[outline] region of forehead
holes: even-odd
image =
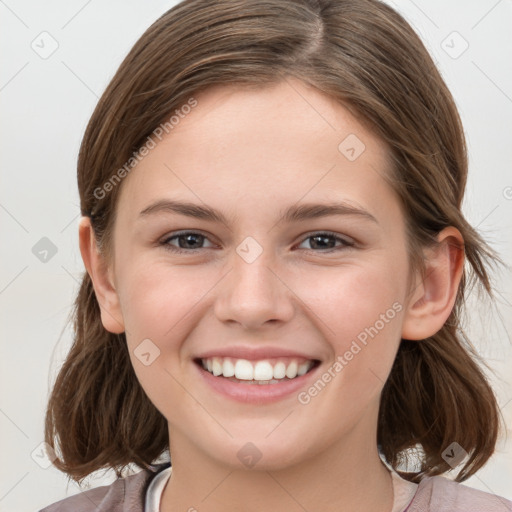
[[[172,128],[136,166],[124,180],[119,202],[130,206],[130,214],[137,215],[149,201],[170,196],[190,200],[203,201],[220,210],[244,205],[248,209],[298,202],[303,198],[311,201],[339,199],[341,195],[355,203],[378,209],[379,205],[368,205],[369,193],[380,194],[392,193],[382,176],[388,172],[388,153],[385,144],[364,126],[342,105],[316,89],[295,79],[288,80],[260,88],[237,86],[215,86],[195,96],[196,107],[181,111]]]

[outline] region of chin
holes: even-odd
[[[298,444],[290,439],[286,440],[277,438],[272,441],[265,439],[249,441],[246,436],[243,440],[237,441],[230,440],[230,445],[220,452],[211,453],[210,456],[233,470],[262,471],[278,471],[287,469],[300,463],[308,457],[303,445],[301,453],[297,451]]]

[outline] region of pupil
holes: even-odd
[[[199,240],[200,243],[203,237],[202,235],[188,234],[190,235],[182,235],[180,238],[180,247],[183,248],[190,248],[190,245],[186,245],[189,242],[194,243],[194,238]],[[185,239],[186,241],[184,246],[181,242],[181,240]],[[191,248],[195,248],[197,247],[193,247]]]
[[[330,240],[332,242],[334,241],[330,235],[318,235],[311,238],[314,242],[310,245],[314,248],[316,246],[320,248],[332,248],[334,244],[326,242],[326,240]],[[317,240],[321,240],[322,241],[319,246],[316,242]]]

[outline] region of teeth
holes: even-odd
[[[225,359],[223,363],[223,369],[222,373],[224,377],[233,377],[235,374],[235,367],[233,363],[229,360]]]
[[[212,361],[212,371],[214,376],[218,376],[222,374],[223,372],[223,366],[221,361],[219,358],[215,357]]]
[[[298,367],[297,374],[299,376],[301,376],[308,372],[309,367],[307,362],[302,364],[301,363]]]
[[[243,359],[215,357],[201,360],[203,368],[211,373],[215,376],[222,376],[228,378],[247,381],[253,384],[271,384],[283,379],[292,379],[305,374],[310,370],[314,363],[312,360],[300,362],[296,360],[287,361],[275,360],[273,364],[268,360],[262,360],[255,362]]]
[[[273,377],[273,368],[271,364],[267,361],[258,361],[254,367],[254,371],[253,380],[271,380]]]
[[[274,367],[273,373],[273,377],[276,379],[283,379],[286,375],[286,365],[282,362],[278,362]]]
[[[294,361],[292,361],[288,366],[286,370],[286,377],[288,377],[290,379],[295,378],[297,375],[298,366],[296,362]]]
[[[240,359],[236,361],[235,368],[235,378],[242,380],[253,380],[254,372],[252,364],[249,361]]]

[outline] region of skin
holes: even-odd
[[[173,474],[162,495],[162,512],[194,510],[213,512],[224,510],[349,511],[391,511],[393,498],[390,474],[380,460],[375,442],[380,395],[402,338],[421,340],[439,331],[451,312],[462,273],[463,253],[454,246],[463,240],[456,228],[448,227],[438,235],[439,249],[425,249],[427,278],[409,268],[403,212],[396,195],[383,176],[389,171],[388,151],[384,143],[354,118],[346,108],[303,82],[291,79],[270,87],[254,90],[226,86],[212,88],[197,96],[198,104],[124,179],[117,207],[112,259],[107,260],[97,249],[88,218],[82,218],[79,231],[82,257],[94,284],[105,328],[113,333],[125,332],[135,373],[148,396],[168,421]],[[234,345],[297,348],[321,360],[320,376],[348,349],[357,335],[376,322],[396,302],[402,308],[307,405],[299,403],[295,393],[273,404],[253,405],[238,403],[217,393],[199,379],[192,358],[207,350]],[[368,211],[377,221],[356,215],[340,215],[285,223],[279,213],[290,204],[341,200]],[[227,217],[227,224],[192,218],[170,212],[138,215],[147,206],[166,197],[214,207]],[[195,230],[207,238],[191,240],[193,249],[182,239],[187,254],[172,253],[159,243],[179,230]],[[133,353],[142,340],[150,338],[161,354],[147,367]],[[326,229],[356,244],[348,247],[331,237],[327,241],[339,250],[329,254],[310,237]],[[365,150],[352,162],[337,147],[351,133],[365,144]],[[235,249],[250,235],[264,251],[250,264]],[[249,441],[261,452],[261,458],[251,469],[243,465],[236,454]],[[179,238],[167,243],[179,249]]]

